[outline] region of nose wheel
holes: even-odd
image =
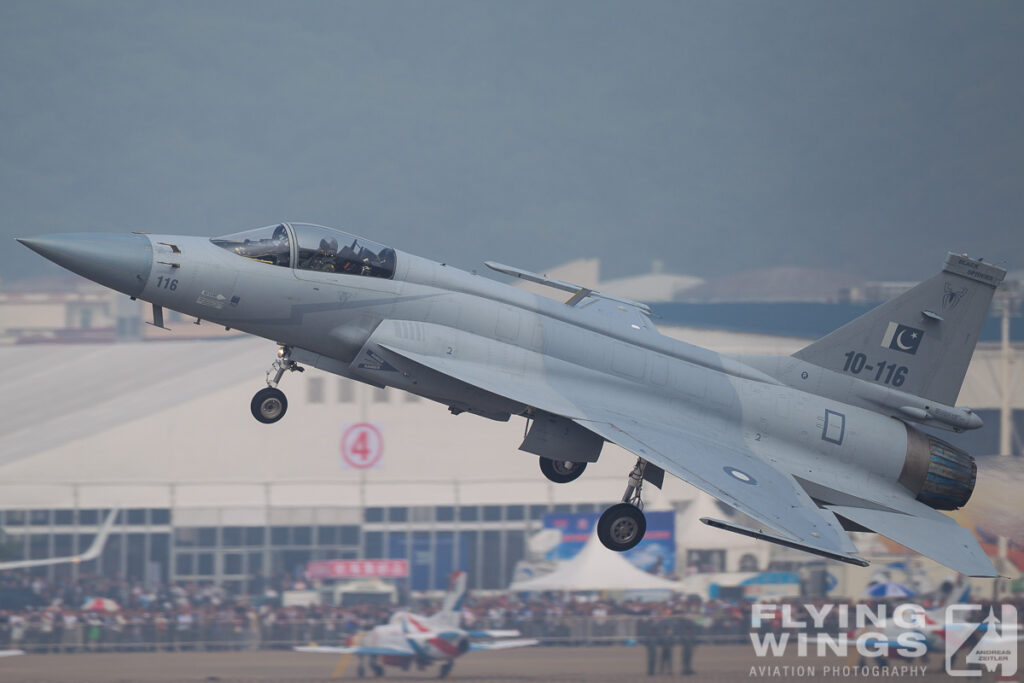
[[[264,424],[276,423],[286,414],[288,404],[284,393],[277,386],[285,372],[304,372],[303,368],[290,358],[292,348],[285,346],[278,348],[277,357],[267,372],[267,387],[257,392],[251,402],[251,412],[255,419]]]
[[[567,483],[575,480],[581,476],[586,467],[587,462],[576,462],[550,459],[541,456],[539,459],[540,468],[545,477],[551,481],[557,483]]]
[[[634,548],[644,537],[646,530],[646,519],[642,510],[643,506],[641,491],[644,479],[644,471],[647,465],[645,460],[638,458],[637,462],[630,474],[628,485],[621,502],[608,508],[600,517],[597,527],[598,537],[604,546],[614,551],[621,552]]]

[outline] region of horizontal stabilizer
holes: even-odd
[[[972,533],[941,513],[926,518],[890,511],[843,506],[829,505],[825,507],[840,516],[886,537],[965,575],[977,577],[998,577],[999,574],[974,537]]]
[[[703,523],[718,528],[754,538],[771,542],[846,563],[864,567],[870,565],[867,561],[855,556],[833,552],[781,536],[767,533],[762,530],[755,530],[741,525],[706,517],[699,520]]]

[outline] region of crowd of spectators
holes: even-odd
[[[6,573],[0,576],[0,648],[42,652],[287,648],[306,643],[342,644],[352,635],[386,621],[396,606],[377,604],[342,606],[281,604],[286,591],[309,589],[304,581],[283,575],[258,582],[262,590],[257,595],[233,596],[211,583],[169,584],[147,589],[142,583],[94,576],[53,582],[26,574]],[[746,601],[702,600],[696,596],[679,596],[664,602],[572,598],[562,595],[471,595],[463,606],[463,623],[467,629],[513,629],[548,644],[650,643],[670,633],[704,643],[735,643],[748,641],[751,630],[780,631],[788,627],[781,609],[761,619],[758,628],[752,629],[752,604]],[[817,630],[803,599],[786,600],[790,622],[806,622],[812,629],[836,634],[844,630],[835,603]],[[439,608],[440,600],[414,599],[407,601],[409,611],[428,615]],[[86,603],[102,597],[116,603],[117,609],[87,609]],[[1024,616],[1024,598],[1012,602]],[[918,600],[925,607],[933,606],[930,600]]]
[[[0,648],[47,652],[222,649],[255,649],[263,647],[288,647],[309,642],[339,642],[353,634],[385,621],[394,608],[382,605],[359,605],[345,608],[282,606],[281,596],[285,591],[305,589],[303,583],[284,576],[264,581],[259,595],[233,597],[211,582],[161,585],[150,589],[137,582],[92,576],[54,582],[25,574],[7,573],[0,575]],[[97,598],[107,598],[107,609],[91,609]]]

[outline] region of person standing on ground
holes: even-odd
[[[646,648],[647,676],[653,676],[655,673],[657,653],[657,645],[655,640],[654,623],[650,617],[644,617],[637,622],[637,634],[639,642]]]
[[[693,675],[692,662],[693,653],[696,645],[697,636],[695,623],[689,618],[684,616],[679,621],[679,639],[681,646],[681,675]]]
[[[662,619],[658,625],[657,629],[658,635],[658,644],[660,648],[660,653],[659,674],[672,674],[672,654],[674,647],[674,635],[672,626],[672,622],[668,619]]]

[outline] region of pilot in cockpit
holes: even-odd
[[[361,274],[362,267],[361,260],[355,249],[356,241],[353,241],[352,245],[346,245],[337,255],[338,272],[343,272],[349,274]]]
[[[338,242],[333,238],[328,239],[321,239],[317,250],[310,258],[305,267],[306,269],[311,270],[327,272],[335,272],[336,268],[336,258],[338,250]]]

